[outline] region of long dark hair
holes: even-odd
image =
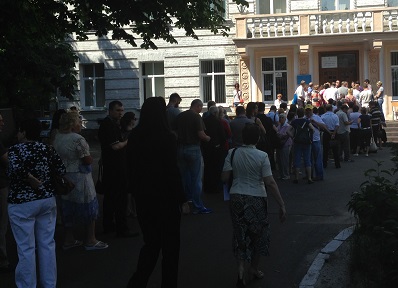
[[[139,123],[137,127],[138,132],[147,136],[152,135],[168,133],[171,133],[167,118],[166,109],[166,105],[165,101],[163,97],[151,97],[147,98],[143,104],[140,114],[140,119]]]

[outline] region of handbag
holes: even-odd
[[[103,173],[103,167],[102,160],[101,158],[98,162],[98,175],[97,180],[95,185],[96,193],[102,195],[106,192],[105,191],[104,186],[102,181]]]
[[[50,181],[54,189],[54,194],[57,195],[66,195],[70,193],[75,187],[75,184],[68,179],[65,175],[60,175],[50,161],[49,165],[50,171]],[[48,154],[52,153],[50,151],[52,150],[48,150]],[[52,157],[48,157],[49,160]]]
[[[224,185],[224,201],[226,201],[230,200],[230,195],[229,193],[232,186],[234,177],[233,176],[233,169],[232,169],[229,177],[227,182]],[[233,161],[234,155],[238,147],[236,148],[234,148],[231,154],[231,168],[233,165]]]
[[[376,152],[378,151],[378,147],[374,140],[373,130],[371,127],[372,135],[371,140],[369,148],[369,152]]]
[[[59,175],[55,169],[51,168],[50,170],[50,174],[51,182],[53,186],[55,191],[55,195],[66,195],[70,193],[75,187],[74,183],[72,182],[67,178],[63,175]]]

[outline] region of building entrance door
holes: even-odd
[[[347,81],[350,87],[351,81],[357,81],[359,73],[358,64],[358,51],[341,51],[337,52],[319,52],[319,80],[321,84],[328,82],[333,82],[337,80],[343,81]]]

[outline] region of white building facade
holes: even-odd
[[[97,128],[96,119],[105,117],[107,104],[114,99],[122,101],[126,109],[139,109],[146,98],[156,96],[167,97],[175,91],[183,98],[181,108],[188,108],[192,99],[199,98],[205,103],[210,100],[216,101],[219,105],[232,106],[232,93],[235,82],[239,82],[246,102],[251,101],[262,101],[272,105],[278,93],[282,93],[286,100],[291,100],[298,82],[302,79],[316,83],[339,80],[351,82],[368,78],[375,89],[377,81],[382,80],[386,95],[384,109],[388,118],[391,111],[390,103],[394,96],[398,96],[398,0],[248,0],[249,7],[241,7],[227,0],[225,4],[227,23],[230,27],[229,37],[214,35],[206,30],[196,30],[199,40],[184,36],[184,31],[176,29],[172,32],[178,42],[178,46],[156,40],[157,50],[147,50],[133,47],[123,41],[116,41],[90,34],[89,40],[72,42],[80,59],[76,66],[78,73],[78,84],[75,102],[60,101],[60,107],[79,106],[84,118],[88,120],[87,128]]]

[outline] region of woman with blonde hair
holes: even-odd
[[[96,239],[95,232],[95,222],[98,217],[98,201],[96,197],[96,193],[91,171],[92,157],[89,151],[89,146],[85,139],[79,134],[81,131],[81,121],[77,112],[69,112],[61,116],[59,132],[56,136],[53,144],[55,149],[60,156],[66,167],[66,175],[76,186],[69,195],[62,196],[61,206],[62,210],[63,221],[66,233],[63,248],[64,250],[83,245],[83,242],[75,239],[72,228],[74,224],[85,224],[86,234],[84,245],[86,250],[95,250],[108,248],[108,244]]]
[[[357,100],[355,96],[353,94],[353,90],[354,89],[350,88],[349,87],[348,92],[345,98],[348,101],[346,102],[350,102],[354,103],[355,106],[357,104]]]

